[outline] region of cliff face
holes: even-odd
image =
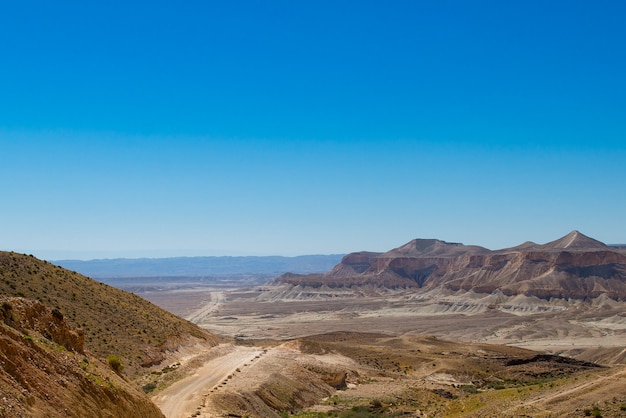
[[[1,416],[53,417],[162,417],[161,412],[145,395],[115,373],[105,364],[90,354],[84,352],[84,333],[70,327],[59,311],[51,310],[38,302],[21,298],[0,297],[0,391],[3,395],[0,401]]]
[[[602,294],[617,300],[626,300],[626,252],[585,236],[576,230],[564,237],[543,245],[528,242],[516,247],[494,251],[476,246],[468,246],[436,240],[417,239],[385,253],[356,253],[348,255],[331,271],[325,274],[301,276],[291,275],[278,278],[275,282],[299,285],[339,287],[361,286],[365,285],[390,288],[416,288],[430,289],[442,287],[452,290],[461,290],[488,293],[498,290],[508,295],[525,294],[545,298],[571,298],[580,299],[597,297]]]

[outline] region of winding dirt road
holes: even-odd
[[[232,346],[232,350],[225,355],[211,360],[198,369],[195,374],[187,377],[175,383],[152,398],[153,402],[158,406],[167,418],[175,418],[190,417],[202,405],[204,397],[209,391],[235,372],[237,368],[241,367],[263,353],[262,349],[252,347]]]

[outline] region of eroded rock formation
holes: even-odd
[[[506,295],[524,294],[545,298],[573,298],[578,299],[593,298],[603,295],[615,300],[626,300],[626,252],[622,249],[608,246],[577,231],[573,231],[560,239],[541,245],[529,242],[516,247],[494,251],[478,246],[469,246],[432,239],[415,239],[404,245],[384,253],[359,252],[346,255],[341,263],[326,274],[302,275],[287,274],[276,279],[275,283],[318,287],[323,286],[334,288],[342,287],[371,286],[396,289],[401,288],[432,289],[440,286],[454,291],[462,290],[484,293],[500,291]]]

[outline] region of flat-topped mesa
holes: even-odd
[[[378,258],[399,257],[456,257],[463,254],[488,253],[491,252],[485,248],[477,246],[467,246],[460,243],[450,243],[445,241],[434,239],[414,239],[406,244],[391,250],[379,256]]]
[[[443,288],[455,291],[462,290],[483,293],[498,291],[508,295],[524,294],[545,298],[566,298],[585,299],[604,295],[617,300],[626,300],[626,252],[617,248],[608,246],[577,231],[573,231],[562,238],[542,245],[529,242],[510,248],[492,251],[482,247],[452,243],[434,239],[416,239],[382,254],[363,252],[349,254],[328,273],[313,275],[286,275],[276,279],[275,283],[318,287],[324,285],[334,288],[366,286],[391,289],[426,289]]]

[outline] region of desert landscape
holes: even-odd
[[[57,2],[4,2],[0,16],[2,63],[0,73],[0,418],[383,418],[626,417],[626,69],[625,1],[290,1],[90,2],[72,0]]]
[[[345,272],[355,255],[348,255],[335,269],[322,275],[285,275],[261,286],[222,288],[202,287],[141,292],[141,296],[217,335],[228,336],[229,342],[219,347],[228,353],[199,363],[194,374],[171,386],[155,381],[154,401],[164,410],[174,403],[178,409],[168,416],[271,416],[280,414],[292,416],[498,416],[623,416],[626,412],[626,316],[623,297],[610,298],[604,292],[594,297],[545,297],[545,293],[555,292],[554,271],[572,269],[557,263],[524,277],[527,282],[542,276],[552,287],[543,285],[540,297],[529,293],[502,292],[502,285],[493,291],[456,289],[428,284],[439,277],[426,277],[420,286],[382,286],[374,282],[382,275],[388,284],[393,278],[386,269],[367,273],[372,263],[357,274],[368,278],[357,286]],[[611,253],[604,258],[625,257],[620,249],[612,249],[575,231],[561,239],[541,246],[526,243],[519,248],[496,251],[494,255],[531,253],[535,261],[543,250],[543,260],[576,259],[563,253],[591,256],[596,269],[604,269],[596,261],[598,252]],[[407,255],[406,246],[389,252],[417,260],[426,255],[431,263],[433,249],[441,260],[451,258],[441,242],[433,242]],[[604,286],[618,286],[624,279],[611,274],[607,279],[594,275],[594,280],[605,280]],[[455,243],[452,256],[466,255],[464,249]],[[623,264],[610,263],[613,269],[623,269]],[[471,255],[484,251],[469,247]],[[368,257],[390,258],[388,254]],[[474,268],[484,271],[484,263]]]
[[[4,394],[0,416],[205,417],[504,417],[626,416],[626,252],[574,231],[548,244],[525,243],[508,249],[494,250],[431,239],[417,239],[384,253],[362,252],[347,254],[329,271],[318,273],[285,273],[271,279],[247,274],[214,280],[206,277],[115,278],[122,290],[28,255],[0,252],[2,322],[0,387]]]

